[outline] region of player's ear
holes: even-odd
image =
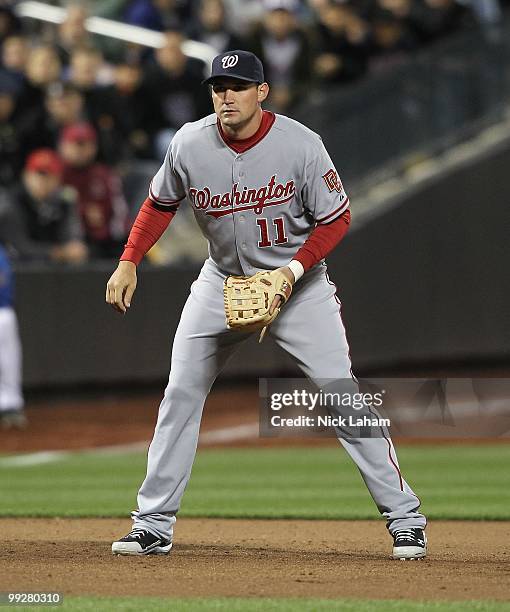
[[[263,83],[259,85],[258,86],[258,102],[260,103],[264,101],[268,96],[269,92],[269,87],[268,83]]]

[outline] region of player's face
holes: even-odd
[[[223,127],[230,131],[234,131],[239,132],[253,120],[260,107],[260,103],[267,98],[269,87],[266,83],[258,84],[235,79],[219,79],[212,84],[212,96],[214,109]]]

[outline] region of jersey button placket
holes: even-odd
[[[239,261],[244,272],[246,273],[248,268],[245,257],[247,246],[245,239],[246,237],[243,231],[245,218],[245,214],[235,213],[235,202],[232,202],[232,209],[235,243]],[[242,167],[243,156],[239,156],[235,159],[233,175],[234,183],[236,182],[240,191],[243,187],[241,179],[246,175]]]

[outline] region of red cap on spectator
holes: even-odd
[[[43,149],[38,149],[32,152],[27,159],[25,165],[25,170],[35,172],[40,172],[60,176],[62,173],[63,167],[62,162],[56,152],[48,148],[41,148]]]
[[[93,126],[89,123],[75,123],[64,128],[62,132],[61,139],[62,142],[97,142],[97,137],[96,132]]]

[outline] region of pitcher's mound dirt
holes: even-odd
[[[0,563],[0,590],[59,591],[69,595],[213,596],[360,598],[431,599],[508,599],[510,595],[510,524],[506,522],[432,522],[427,530],[430,546],[427,560],[402,562],[390,560],[391,542],[382,521],[317,521],[180,519],[176,527],[174,548],[170,555],[159,557],[114,557],[110,551],[111,541],[130,530],[129,520],[106,519],[0,519],[0,530],[3,542]]]

